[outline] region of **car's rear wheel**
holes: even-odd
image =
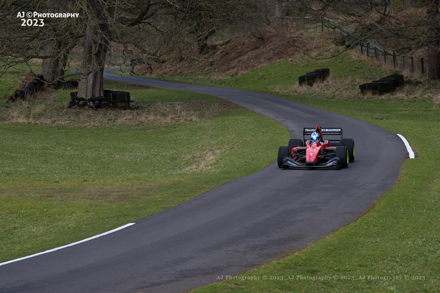
[[[348,150],[349,158],[349,162],[354,162],[355,158],[355,144],[353,139],[342,139],[340,145],[342,146],[346,146]]]
[[[349,163],[349,155],[348,150],[346,146],[340,146],[336,148],[336,156],[340,158],[341,163],[341,167],[343,168],[347,168]]]
[[[288,146],[280,146],[278,152],[278,167],[281,168],[283,168],[282,167],[284,160],[285,157],[289,157],[290,150]]]
[[[289,150],[293,149],[292,148],[300,146],[301,148],[303,145],[303,141],[300,139],[290,139],[288,145]]]

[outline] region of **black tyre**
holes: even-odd
[[[82,108],[83,107],[87,105],[87,102],[85,98],[78,98],[77,101],[77,106]]]
[[[76,100],[77,98],[77,92],[70,92],[71,101],[72,100]]]
[[[76,106],[77,102],[76,104],[76,100],[71,100],[68,105],[68,108]]]
[[[341,167],[343,168],[347,168],[349,163],[349,158],[348,151],[347,147],[343,146],[340,146],[336,148],[336,156],[340,158],[341,162]]]
[[[98,103],[99,107],[103,108],[107,108],[107,107],[109,104],[106,98],[101,96],[99,97],[98,98]]]
[[[281,168],[283,168],[282,167],[284,160],[285,157],[289,157],[289,153],[290,153],[289,147],[285,146],[280,146],[278,152],[278,167]]]
[[[87,98],[87,105],[91,108],[95,109],[98,103],[97,99],[93,98],[89,98],[88,100]]]
[[[346,146],[348,150],[349,158],[349,163],[354,162],[355,158],[355,144],[353,139],[342,139],[340,145],[342,146]]]
[[[290,139],[288,145],[289,150],[293,149],[292,148],[300,146],[301,148],[303,145],[303,141],[300,139]]]

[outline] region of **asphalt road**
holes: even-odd
[[[140,220],[134,225],[114,233],[77,245],[39,256],[0,266],[0,292],[64,292],[180,292],[214,282],[219,278],[237,274],[276,258],[284,253],[304,247],[337,229],[354,221],[368,210],[376,199],[396,183],[402,161],[408,156],[402,141],[395,135],[376,126],[352,118],[334,114],[282,98],[240,90],[183,84],[133,77],[112,75],[107,73],[104,78],[125,82],[204,93],[220,97],[272,118],[286,126],[293,137],[301,137],[302,127],[343,127],[344,137],[355,139],[357,160],[346,169],[336,170],[283,170],[278,168],[275,162],[255,173],[228,183],[168,210]]]

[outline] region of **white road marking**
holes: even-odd
[[[6,265],[12,263],[31,258],[41,255],[49,253],[69,247],[83,243],[103,236],[113,233],[133,225],[136,223],[130,223],[123,226],[117,228],[89,238],[75,242],[70,244],[45,251],[31,255],[24,257],[12,260],[6,262],[0,263],[0,266]]]
[[[416,158],[415,157],[415,155],[410,145],[404,136],[400,134],[397,134],[403,142],[405,145],[409,154],[409,158],[412,159]]]

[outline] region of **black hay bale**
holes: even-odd
[[[78,88],[78,81],[74,80],[68,80],[63,83],[63,89],[65,90],[74,89]]]
[[[319,69],[315,70],[312,72],[307,73],[304,75],[299,77],[299,85],[301,86],[306,84],[309,86],[313,86],[315,82],[322,82],[326,80],[330,75],[330,70],[329,68],[325,68],[323,69]]]
[[[398,84],[398,86],[404,85],[404,76],[400,74],[393,74],[395,75],[391,75],[387,76],[387,78],[391,78],[396,80]]]
[[[394,92],[396,88],[398,85],[397,81],[395,79],[389,78],[382,78],[378,81],[385,82],[386,82],[388,86],[388,92]]]
[[[104,97],[107,101],[108,102],[104,104],[107,106],[111,106],[118,107],[118,108],[126,110],[126,109],[130,109],[130,101],[131,103],[130,97],[130,93],[128,92],[122,91],[118,91],[104,90]]]
[[[316,81],[317,81],[319,77],[319,73],[315,72],[311,72],[313,73],[308,73],[305,75],[306,83],[309,86],[313,86]]]
[[[39,81],[38,80],[34,80],[31,82],[34,89],[35,94],[36,93],[40,91],[41,89],[41,85]]]
[[[13,99],[12,100],[14,101],[18,99],[26,100],[26,98],[30,97],[36,93],[40,92],[44,84],[44,80],[43,75],[37,75],[32,81],[25,85],[25,86],[22,91],[17,89],[14,93]]]
[[[117,107],[125,110],[130,108],[130,94],[129,92],[119,91],[114,91],[112,95],[112,98],[111,102]]]
[[[325,81],[330,75],[330,70],[327,68],[323,68],[325,69],[318,69],[314,71],[314,73],[318,74],[318,77],[321,82]]]
[[[379,80],[373,81],[371,83],[371,93],[375,95],[381,95],[388,92],[394,92],[397,87],[403,85],[404,83],[404,76],[399,74],[394,74],[396,75],[390,75]],[[362,94],[364,94],[368,92],[368,84],[364,84],[359,86],[360,89]]]
[[[377,83],[371,83],[371,93],[374,95],[379,95],[380,93],[380,85]]]
[[[321,69],[321,71],[325,79],[329,77],[330,77],[330,69],[328,68],[323,68],[325,69]]]
[[[43,75],[37,75],[34,80],[34,82],[38,83],[40,89],[41,91],[41,89],[44,85],[45,82],[44,77]]]
[[[19,93],[19,98],[23,100],[27,99],[26,98],[26,91],[24,90],[20,90]]]
[[[305,85],[306,81],[306,79],[305,75],[303,75],[298,78],[299,80],[299,85],[301,86]]]
[[[43,75],[41,73],[40,75],[36,75],[36,79],[42,82],[43,84],[45,80]]]
[[[363,84],[359,86],[361,93],[362,94],[367,94],[367,93],[372,91],[372,84],[370,83],[367,83]]]
[[[388,83],[379,81],[372,81],[372,93],[375,95],[381,95],[388,92]]]
[[[33,83],[28,83],[24,89],[24,90],[26,93],[26,95],[33,95],[35,92],[35,88]]]

